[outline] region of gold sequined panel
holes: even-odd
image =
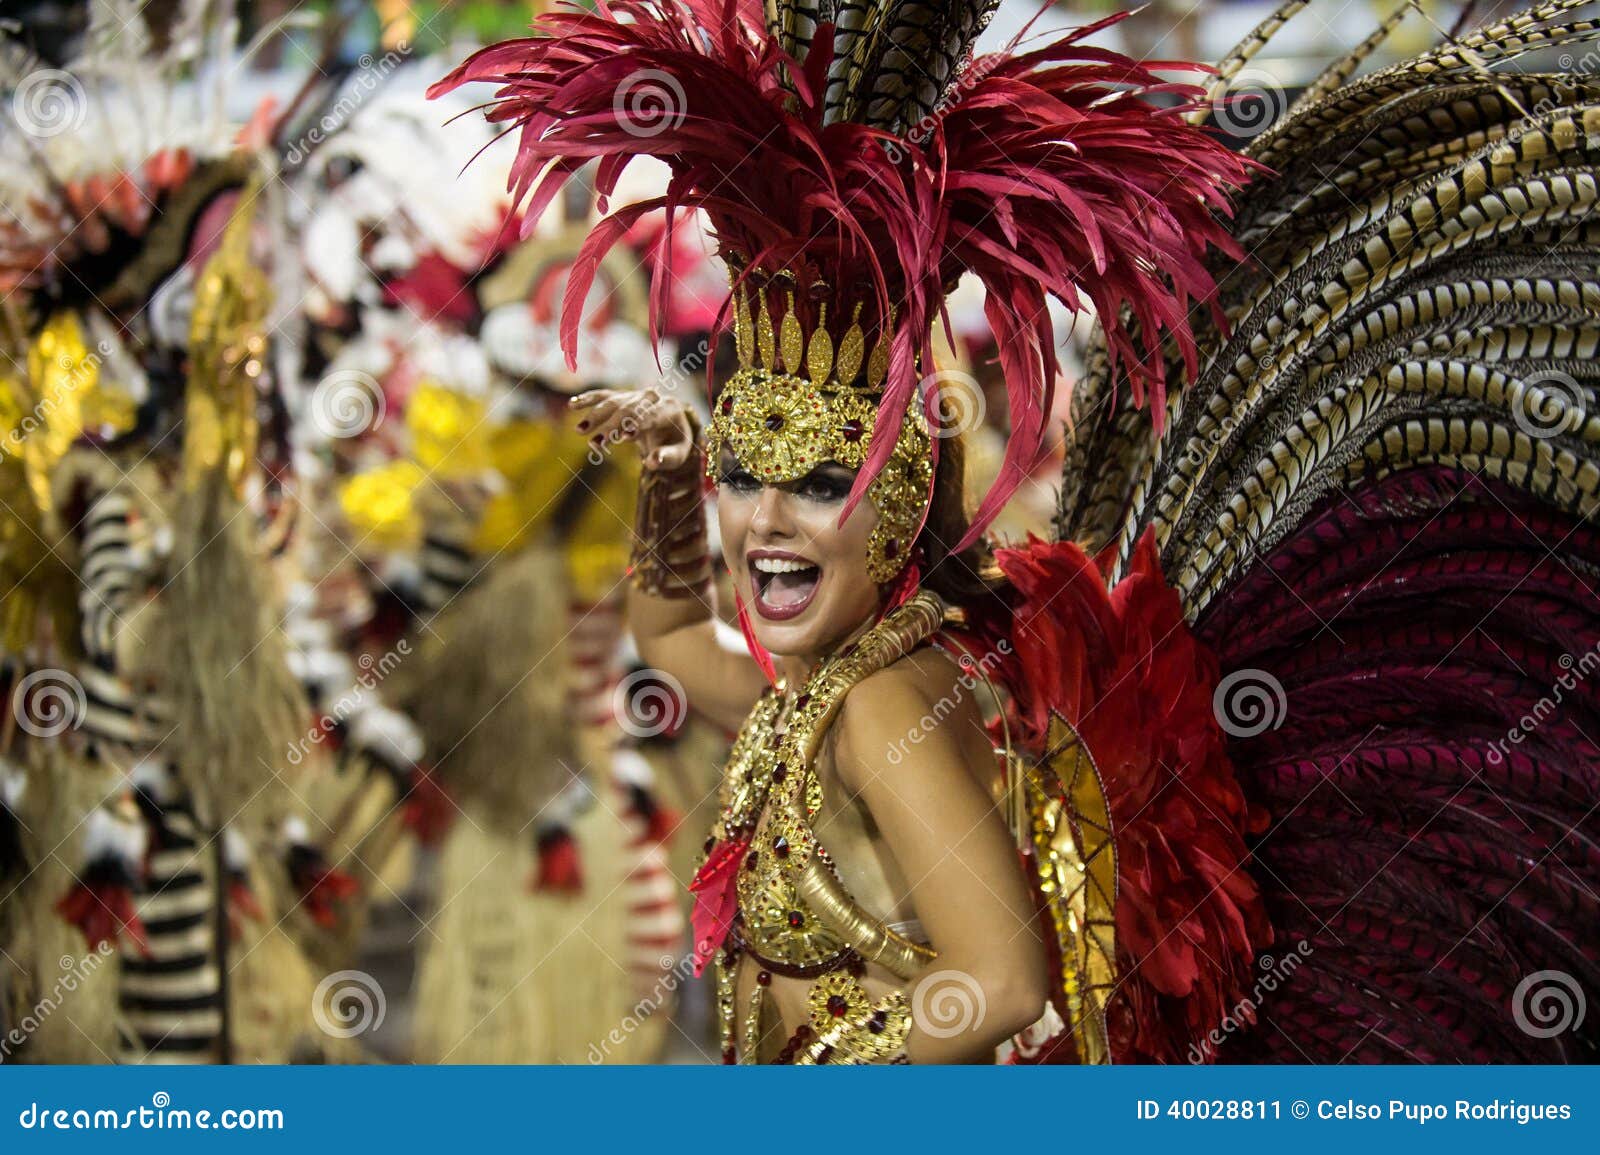
[[[782,696],[770,687],[762,695],[741,729],[730,751],[721,786],[719,819],[713,838],[736,838],[752,829],[764,804],[777,747],[775,724],[782,706]]]
[[[1077,1056],[1082,1063],[1110,1063],[1111,1055],[1104,1008],[1116,986],[1115,925],[1117,866],[1110,812],[1096,766],[1072,727],[1057,714],[1050,719],[1047,753],[1024,779],[1028,796],[1036,884],[1046,901],[1061,968],[1060,979]]]
[[[749,831],[753,835],[749,853],[738,874],[737,889],[745,942],[761,956],[789,966],[814,967],[833,961],[856,944],[845,940],[842,925],[832,925],[803,899],[800,878],[814,857],[827,864],[826,852],[818,845],[812,825],[824,799],[815,770],[816,751],[848,692],[864,678],[902,656],[930,637],[944,619],[943,605],[934,594],[924,592],[899,608],[841,654],[821,662],[794,699],[782,735],[775,732],[784,700],[770,690],[758,703],[736,741],[724,780],[720,837],[736,838]]]

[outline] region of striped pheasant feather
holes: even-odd
[[[1240,194],[1231,232],[1249,258],[1215,272],[1226,326],[1202,329],[1200,368],[1170,395],[1158,436],[1097,348],[1075,393],[1059,527],[1124,571],[1143,532],[1155,531],[1165,572],[1225,676],[1269,690],[1271,726],[1237,729],[1229,751],[1249,797],[1274,819],[1254,851],[1279,938],[1306,943],[1312,957],[1261,1017],[1272,1022],[1222,1047],[1221,1060],[1595,1061],[1600,1033],[1593,1021],[1548,1038],[1518,1029],[1511,1006],[1526,977],[1553,970],[1591,1002],[1600,997],[1600,949],[1592,942],[1600,889],[1600,533],[1600,84],[1582,70],[1538,72],[1539,65],[1600,38],[1589,0],[1553,0],[1352,80],[1398,22],[1397,13],[1320,75],[1244,152],[1274,170]],[[1214,103],[1304,0],[1290,0],[1226,58],[1210,91]]]

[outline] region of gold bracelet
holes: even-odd
[[[703,485],[705,453],[699,442],[699,428],[690,417],[694,440],[683,464],[668,470],[647,470],[642,474],[630,569],[633,587],[648,595],[672,599],[709,596],[712,576]]]

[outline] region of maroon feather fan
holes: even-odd
[[[664,209],[669,223],[684,209],[704,209],[725,253],[743,258],[742,267],[796,272],[799,319],[808,330],[823,305],[831,318],[848,317],[859,303],[869,343],[892,322],[890,369],[881,407],[895,424],[918,394],[918,365],[932,365],[931,329],[945,294],[965,271],[981,280],[1009,391],[1012,435],[1000,477],[980,506],[968,539],[976,536],[1038,459],[1046,430],[1058,359],[1047,294],[1076,310],[1087,300],[1106,323],[1110,357],[1126,367],[1137,399],[1164,408],[1162,341],[1169,337],[1192,363],[1195,352],[1186,315],[1194,303],[1210,303],[1214,284],[1204,265],[1208,246],[1237,254],[1223,224],[1229,189],[1243,184],[1253,166],[1183,119],[1202,89],[1161,79],[1158,69],[1194,66],[1140,62],[1081,42],[1118,17],[1081,29],[1038,51],[977,57],[955,77],[928,117],[903,135],[849,120],[824,121],[821,91],[833,51],[834,27],[819,25],[802,65],[766,31],[758,5],[738,0],[602,0],[596,13],[564,11],[538,17],[534,36],[485,48],[432,88],[435,95],[477,81],[498,86],[486,115],[519,135],[509,186],[530,228],[576,170],[595,160],[602,210],[623,169],[636,156],[657,156],[673,172],[664,196],[615,210],[589,236],[568,284],[561,332],[569,364],[575,359],[579,312],[600,260],[642,214]],[[894,443],[879,438],[855,485],[852,506],[884,464]],[[664,308],[672,254],[656,254],[651,329]]]

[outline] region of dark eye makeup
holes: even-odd
[[[794,481],[782,483],[779,487],[808,501],[823,504],[834,504],[842,502],[847,498],[853,486],[855,474],[844,466],[830,463],[820,466]],[[766,484],[746,469],[730,454],[724,454],[717,483],[735,493],[748,495],[759,492]]]

